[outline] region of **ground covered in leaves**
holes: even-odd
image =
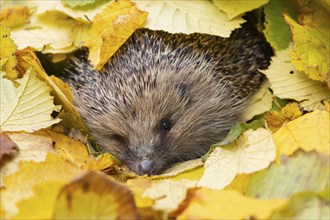
[[[91,0],[15,1],[3,0],[1,4],[1,53],[0,57],[1,79],[1,183],[1,219],[65,219],[70,218],[103,219],[154,219],[167,218],[190,219],[330,219],[330,172],[329,165],[330,143],[330,127],[329,20],[330,3],[326,0],[278,1],[274,0],[236,1],[207,0],[193,1],[111,1]],[[40,57],[47,57],[53,65],[59,64],[78,48],[85,46],[90,50],[89,59],[96,69],[100,69],[135,30],[140,27],[187,33],[199,32],[227,37],[244,22],[243,15],[253,10],[253,17],[259,18],[257,25],[274,48],[275,55],[269,68],[263,72],[268,79],[257,94],[250,100],[242,122],[234,125],[226,139],[212,146],[210,151],[202,158],[177,164],[160,175],[139,177],[128,171],[122,163],[109,153],[96,151],[95,147],[86,135],[87,129],[74,106],[70,89],[67,84],[55,76],[57,69],[45,70],[39,61]]]

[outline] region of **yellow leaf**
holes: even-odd
[[[253,95],[249,100],[246,110],[244,111],[243,118],[244,121],[247,121],[251,119],[256,115],[261,114],[271,109],[272,105],[272,95],[270,91],[269,90],[270,84],[268,80],[266,80],[262,85],[258,92]]]
[[[89,154],[86,145],[79,141],[62,134],[48,130],[46,133],[49,134],[55,143],[54,148],[56,152],[64,158],[72,163],[78,167],[83,167],[86,163],[89,156]]]
[[[262,128],[255,130],[249,130],[243,133],[241,137],[231,144],[224,147],[219,147],[215,148],[206,161],[205,166],[205,171],[197,186],[206,187],[214,189],[222,189],[230,183],[234,179],[237,174],[249,174],[265,168],[275,159],[276,149],[275,144],[269,131]]]
[[[24,70],[28,69],[31,65],[34,68],[39,77],[45,81],[51,88],[54,96],[54,102],[63,106],[63,110],[61,112],[59,116],[60,118],[64,119],[63,125],[64,124],[70,127],[79,128],[83,130],[87,130],[87,128],[82,120],[78,111],[73,103],[73,99],[71,91],[69,85],[65,83],[60,79],[54,76],[49,77],[42,67],[37,57],[31,48],[27,48],[21,51],[18,51],[17,55],[19,63],[20,68]]]
[[[10,30],[1,24],[0,27],[0,34],[1,32],[0,41],[0,45],[1,56],[0,54],[1,62],[1,70],[7,73],[6,77],[10,79],[16,79],[18,75],[18,73],[15,68],[17,64],[17,62],[15,54],[17,48],[13,41],[10,37]]]
[[[149,179],[144,179],[140,178],[142,179],[131,179],[126,182],[126,185],[132,190],[136,206],[139,208],[143,208],[150,207],[155,203],[152,199],[148,197],[142,196],[146,189],[150,188],[152,184],[152,181]]]
[[[271,88],[275,96],[284,99],[294,99],[301,102],[300,104],[304,109],[308,110],[312,110],[320,108],[322,106],[321,101],[330,98],[329,90],[324,84],[310,79],[304,74],[299,71],[292,65],[290,60],[289,55],[290,48],[285,50],[277,51],[276,56],[272,58],[271,64],[267,70],[262,71],[266,75],[269,80],[271,84]]]
[[[148,197],[154,200],[155,204],[152,206],[155,210],[174,211],[178,206],[186,197],[186,193],[189,188],[192,188],[196,186],[196,181],[189,180],[183,179],[178,181],[174,181],[170,179],[164,179],[166,180],[161,180],[152,184],[152,186],[145,190],[145,192],[141,196]]]
[[[12,30],[11,36],[19,49],[23,49],[27,47],[32,47],[39,51],[41,51],[44,53],[68,53],[74,51],[77,47],[82,45],[86,40],[88,31],[91,25],[88,23],[76,20],[66,14],[56,10],[51,9],[43,13],[39,13],[39,9],[30,23],[19,27]]]
[[[7,215],[7,219],[19,213],[18,207],[16,205],[18,202],[33,196],[33,186],[38,184],[47,183],[47,181],[57,181],[58,183],[62,183],[62,185],[69,182],[83,172],[81,170],[57,155],[48,153],[46,160],[42,162],[22,161],[19,165],[19,170],[15,173],[4,177],[4,181],[7,187],[1,189],[1,202],[5,211]],[[38,204],[35,204],[34,208],[38,208]],[[46,201],[51,203],[51,199]],[[31,210],[31,215],[33,215],[33,211]],[[35,214],[43,214],[38,212]],[[58,184],[56,187],[60,187]],[[36,219],[36,215],[33,219]]]
[[[17,207],[19,211],[12,219],[52,219],[53,215],[54,207],[55,201],[56,203],[57,196],[60,190],[67,181],[68,180],[48,180],[37,184],[32,187],[33,196],[23,199],[17,203]]]
[[[299,149],[303,149],[304,151],[309,152],[315,150],[330,156],[330,125],[329,112],[327,111],[316,110],[316,111],[304,115],[292,121],[281,127],[278,131],[274,133],[273,137],[276,144],[277,150],[277,161],[279,161],[281,155],[289,156]]]
[[[15,158],[11,160],[3,166],[2,165],[0,173],[1,175],[1,182],[0,186],[3,187],[4,185],[3,178],[9,175],[18,171],[19,163],[22,161],[31,161],[40,162],[45,161],[48,152],[55,153],[53,149],[52,140],[48,135],[40,134],[30,134],[21,132],[19,133],[6,133],[7,136],[17,145],[19,149],[18,153]]]
[[[224,188],[224,190],[235,190],[241,193],[244,193],[246,187],[249,182],[250,179],[253,174],[240,174],[235,177],[235,178],[229,185]]]
[[[290,103],[283,107],[280,112],[274,111],[267,112],[264,118],[268,128],[274,132],[278,130],[282,125],[299,117],[303,114],[302,113],[297,103]]]
[[[248,219],[252,218],[259,219],[265,219],[269,218],[273,211],[280,207],[284,206],[286,203],[286,199],[271,199],[265,200],[250,198],[243,195],[235,191],[219,191],[203,188],[202,189],[192,190],[188,192],[190,192],[188,198],[185,202],[189,202],[186,208],[178,217],[178,219]]]
[[[60,119],[54,119],[50,116],[53,111],[60,111],[60,106],[53,105],[53,98],[50,94],[50,88],[43,82],[38,79],[32,68],[30,68],[22,78],[15,81],[20,85],[17,89],[10,80],[1,77],[1,105],[4,106],[1,110],[1,131],[24,131],[31,132],[48,127],[60,121]]]
[[[91,156],[89,157],[84,165],[84,169],[91,170],[97,170],[101,171],[108,170],[116,163],[116,160],[113,155],[112,155],[108,153],[103,153],[105,154],[98,155],[97,157]]]
[[[166,170],[161,174],[156,176],[152,176],[153,179],[166,178],[171,177],[175,177],[176,180],[189,177],[191,177],[187,179],[192,179],[196,180],[200,178],[201,175],[199,175],[194,171],[198,170],[201,171],[200,174],[202,173],[203,169],[202,167],[203,165],[201,158],[199,158],[197,159],[191,160],[175,164],[170,168]]]
[[[89,49],[89,59],[96,69],[101,69],[102,67],[110,58],[124,42],[128,39],[133,32],[143,24],[147,16],[147,13],[139,10],[134,3],[127,0],[121,0],[114,2],[112,2],[99,13],[94,17],[92,27],[89,33],[89,36],[86,42],[86,45]]]
[[[25,6],[14,6],[7,8],[3,9],[0,13],[0,22],[4,25],[8,27],[18,26],[24,24],[28,22],[28,19],[32,13],[33,12],[29,7]]]
[[[59,194],[59,196],[55,206],[54,219],[109,219],[138,219],[138,213],[132,196],[130,190],[126,187],[115,182],[109,178],[105,174],[93,172],[88,172],[64,187]]]
[[[142,10],[147,11],[149,14],[144,27],[154,30],[163,30],[172,33],[181,33],[190,34],[195,32],[221,36],[222,37],[229,37],[233,29],[239,28],[241,23],[244,23],[244,19],[239,17],[228,21],[225,13],[217,9],[212,2],[207,0],[181,1],[150,1],[136,1],[137,6]]]
[[[214,3],[220,10],[224,11],[227,15],[229,20],[230,20],[238,16],[254,9],[256,9],[265,4],[268,3],[269,0],[256,0],[242,1],[237,0],[233,1],[213,0]]]
[[[309,78],[323,82],[330,81],[329,68],[328,69],[330,49],[329,40],[330,34],[329,36],[328,26],[315,28],[307,25],[303,26],[299,24],[288,15],[284,13],[284,17],[287,23],[290,25],[292,34],[293,41],[293,45],[291,53],[291,60],[293,64],[297,69],[306,73]],[[322,17],[318,17],[318,19],[326,19],[328,23],[328,14],[324,13]]]

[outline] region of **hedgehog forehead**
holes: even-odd
[[[145,76],[133,75],[124,80],[119,77],[112,81],[113,85],[110,91],[112,94],[108,96],[112,99],[110,103],[111,112],[117,112],[120,116],[117,120],[133,120],[140,121],[144,123],[147,122],[151,125],[156,123],[164,117],[169,117],[182,109],[186,101],[182,99],[183,91],[185,88],[181,82],[173,81],[169,81],[169,77],[157,77],[158,74],[152,73],[145,73]],[[162,75],[170,75],[168,74],[159,74]]]

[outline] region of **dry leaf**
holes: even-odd
[[[219,147],[215,148],[206,161],[204,174],[198,183],[198,186],[203,187],[207,187],[213,189],[222,189],[230,183],[234,179],[236,175],[245,173],[247,174],[252,173],[265,168],[275,159],[276,149],[274,142],[269,131],[262,128],[260,128],[254,131],[252,130],[245,131],[242,136],[233,143],[225,147]]]
[[[270,91],[269,90],[270,84],[268,80],[265,80],[265,81],[257,92],[250,98],[248,104],[247,102],[247,107],[244,111],[242,119],[245,121],[247,121],[251,119],[256,115],[262,114],[272,108],[272,95]]]
[[[301,116],[303,114],[302,113],[297,103],[290,103],[283,107],[280,112],[276,111],[270,111],[265,114],[264,119],[268,128],[273,132],[277,131],[278,129],[282,127],[282,125],[287,123]]]
[[[103,66],[117,50],[130,36],[133,32],[143,24],[147,16],[147,13],[139,10],[134,3],[127,0],[121,0],[114,2],[112,2],[94,17],[93,24],[86,42],[86,45],[89,49],[89,59],[96,69],[100,70]]]
[[[12,82],[4,78],[1,78],[1,105],[5,106],[1,110],[1,131],[24,131],[31,132],[48,127],[59,122],[61,119],[53,119],[50,114],[54,111],[60,111],[60,106],[53,105],[53,98],[50,94],[50,88],[43,82],[38,79],[33,69],[31,67],[22,78],[15,81],[20,85],[16,88]]]
[[[155,210],[174,211],[178,206],[185,198],[186,197],[186,193],[188,189],[196,186],[196,181],[189,180],[183,179],[178,181],[174,181],[170,179],[166,179],[152,184],[153,185],[144,191],[143,195],[144,197],[148,197],[154,200],[155,204],[152,206]]]
[[[42,67],[37,57],[31,48],[27,48],[21,51],[18,51],[17,55],[19,63],[20,69],[27,70],[31,66],[34,68],[39,77],[45,81],[50,88],[51,86],[52,92],[51,92],[54,96],[54,102],[63,106],[63,109],[60,114],[59,117],[66,121],[62,122],[70,127],[78,128],[83,130],[87,130],[86,126],[81,118],[79,113],[73,103],[73,99],[71,91],[69,85],[58,78],[54,76],[49,77],[45,71]]]
[[[303,149],[304,151],[309,152],[315,150],[330,156],[330,123],[329,112],[327,111],[316,110],[316,111],[304,115],[282,126],[273,136],[277,149],[277,161],[279,161],[281,155],[289,156],[299,149]]]
[[[18,171],[18,166],[21,161],[30,161],[41,162],[45,160],[48,152],[54,153],[52,146],[52,139],[48,135],[38,134],[16,133],[6,133],[7,136],[17,145],[20,150],[16,157],[8,163],[5,164],[5,166],[1,167],[1,179],[0,186],[3,187],[4,185],[3,178],[8,175],[9,175]]]
[[[314,14],[320,14],[315,19],[315,24],[310,24],[302,26],[285,13],[284,16],[286,22],[290,25],[291,29],[292,36],[293,42],[293,46],[291,52],[291,60],[293,65],[299,70],[304,72],[310,79],[317,80],[322,82],[326,82],[330,81],[329,65],[329,56],[330,52],[329,37],[330,37],[328,24],[325,26],[317,25],[324,21],[328,22],[329,17],[327,13],[319,10]],[[317,28],[311,26],[316,24]]]
[[[288,49],[276,52],[276,56],[272,57],[272,61],[270,65],[267,70],[262,71],[266,75],[269,80],[271,84],[271,88],[275,96],[284,99],[294,99],[301,102],[300,104],[304,109],[309,110],[313,110],[317,109],[321,107],[321,101],[326,99],[330,99],[330,94],[328,88],[323,84],[319,82],[311,80],[304,74],[297,70],[291,63],[289,55],[290,49]]]
[[[267,4],[269,0],[249,0],[248,2],[243,0],[228,1],[218,0],[213,0],[214,3],[218,8],[226,13],[229,20],[230,20],[234,18],[245,13],[246,12],[251,11],[260,7],[265,4]]]
[[[117,183],[104,174],[93,172],[88,172],[64,187],[59,194],[58,199],[55,206],[54,219],[82,219],[80,218],[89,219],[138,219],[138,214],[133,198],[129,189],[123,185]]]
[[[181,219],[249,219],[253,218],[258,219],[268,219],[274,210],[286,204],[286,200],[282,199],[277,199],[261,200],[247,197],[235,191],[228,190],[228,191],[213,190],[205,188],[194,190],[189,191],[189,195],[185,202],[188,204],[181,214],[176,218]]]
[[[4,177],[4,180],[6,187],[1,189],[1,203],[6,213],[6,219],[12,218],[15,215],[19,213],[18,208],[16,204],[24,199],[27,199],[33,196],[33,187],[38,184],[46,183],[49,181],[56,181],[62,184],[62,187],[66,183],[70,182],[71,180],[82,172],[81,170],[57,155],[49,153],[46,158],[43,162],[27,161],[20,161],[19,168],[18,172],[12,174]],[[38,204],[33,204],[33,208],[38,208]],[[56,185],[57,189],[60,190],[60,185]],[[35,216],[31,219],[36,219],[37,216]],[[33,215],[32,208],[30,214]],[[37,215],[41,212],[36,212]],[[46,218],[51,218],[49,217],[42,216]],[[53,192],[54,189],[50,190]],[[49,202],[50,200],[46,200]]]
[[[3,134],[0,133],[0,166],[2,166],[7,159],[12,157],[18,153],[19,149],[18,147],[7,135]]]
[[[17,64],[16,56],[14,55],[16,51],[16,46],[13,41],[10,37],[10,30],[4,26],[0,24],[0,33],[1,31],[0,38],[0,52],[1,50],[0,60],[1,64],[0,69],[6,73],[6,77],[10,79],[16,79],[18,75],[18,73],[15,68]]]
[[[141,1],[137,0],[136,3],[139,9],[149,12],[149,14],[144,27],[155,30],[163,30],[172,33],[181,33],[190,34],[195,32],[221,36],[222,37],[229,37],[233,30],[240,27],[240,24],[244,22],[244,19],[240,18],[236,18],[229,21],[227,19],[226,14],[217,9],[212,3],[211,1],[205,0],[183,1],[154,1],[149,0],[145,1]]]
[[[26,23],[29,21],[28,19],[33,12],[34,11],[30,8],[26,6],[14,6],[6,8],[0,11],[0,20],[1,24],[8,27],[12,27],[21,25]]]

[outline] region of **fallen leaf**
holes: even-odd
[[[330,215],[329,201],[322,198],[318,193],[312,192],[303,192],[292,196],[286,205],[273,213],[270,219],[302,219],[300,220],[309,219],[328,219]]]
[[[12,219],[52,219],[53,215],[54,207],[58,194],[61,189],[67,181],[62,179],[60,180],[56,179],[54,180],[49,180],[43,181],[37,184],[33,185],[32,190],[33,195],[27,198],[20,200],[16,205],[18,210],[19,210],[17,214],[12,217]]]
[[[89,153],[87,149],[86,145],[79,141],[62,134],[48,130],[46,132],[53,140],[55,144],[54,145],[54,150],[61,156],[65,159],[69,161],[76,166],[80,168],[81,168],[86,164],[87,160],[89,157]]]
[[[56,10],[49,10],[43,13],[38,13],[32,18],[30,23],[22,26],[13,30],[12,31],[11,36],[17,46],[20,50],[28,47],[32,47],[39,51],[41,51],[44,53],[68,53],[73,51],[77,49],[77,47],[82,46],[82,44],[77,44],[78,42],[83,43],[86,41],[88,31],[91,25],[88,23],[73,19],[73,18],[66,14]],[[44,4],[48,4],[48,2],[44,2]]]
[[[38,134],[30,134],[21,132],[19,133],[6,133],[7,136],[17,145],[20,150],[14,159],[2,166],[0,172],[1,176],[0,180],[0,187],[4,187],[3,177],[9,175],[18,171],[19,163],[22,161],[31,161],[40,162],[45,161],[48,152],[55,153],[52,147],[52,139],[48,135]]]
[[[287,198],[295,193],[311,190],[314,191],[319,191],[324,189],[330,185],[329,157],[319,153],[314,152],[306,153],[299,151],[290,157],[283,156],[281,159],[281,164],[272,164],[269,168],[258,173],[252,176],[246,188],[245,193],[248,196],[265,199],[272,198]]]
[[[38,79],[33,69],[31,67],[22,78],[15,81],[20,85],[16,88],[12,82],[2,77],[1,80],[1,105],[6,107],[1,108],[1,131],[24,131],[31,132],[48,127],[59,122],[61,119],[53,119],[50,114],[54,111],[60,111],[60,106],[53,105],[53,98],[50,94],[50,88],[43,82]]]
[[[81,170],[57,155],[48,153],[43,161],[44,162],[26,161],[21,161],[19,165],[19,170],[12,174],[4,177],[4,180],[6,187],[1,189],[1,203],[7,215],[5,219],[9,219],[20,212],[16,204],[24,199],[27,199],[33,197],[33,187],[39,184],[45,183],[45,184],[49,181],[55,181],[62,184],[62,186],[70,181],[81,173],[83,172]],[[32,219],[36,219],[37,215],[50,213],[48,212],[36,211],[36,215]],[[38,209],[38,204],[33,204],[34,209]],[[42,216],[43,219],[47,218],[51,218],[51,216]],[[33,216],[34,212],[30,209],[30,215]],[[52,199],[50,198],[46,201],[51,203]],[[54,185],[60,190],[60,185]],[[51,189],[50,191],[52,192],[57,189]],[[46,202],[45,200],[40,202]]]
[[[285,12],[284,17],[286,22],[290,25],[291,29],[293,42],[293,46],[291,52],[291,62],[299,71],[303,71],[310,79],[317,80],[322,82],[326,82],[330,81],[329,68],[328,68],[330,49],[329,41],[330,35],[328,29],[328,25],[324,26],[319,26],[316,28],[312,27],[309,25],[303,25],[305,26],[299,24],[287,14]],[[324,20],[328,21],[328,15],[325,11],[324,13],[317,17],[318,19],[314,22],[320,22],[319,19]],[[320,10],[314,13],[322,13]]]
[[[243,195],[236,191],[228,190],[224,191],[218,190],[213,190],[205,188],[190,190],[187,198],[185,202],[188,204],[187,206],[177,218],[178,219],[252,219],[250,218],[259,219],[268,219],[274,210],[286,204],[286,200],[282,199],[272,199],[264,200],[251,198]]]
[[[264,6],[265,20],[265,24],[264,22],[265,27],[263,31],[268,42],[278,51],[288,48],[290,41],[291,34],[290,27],[286,23],[284,19],[283,14],[286,10],[287,12],[294,17],[297,17],[297,13],[290,1],[277,1],[271,0]]]
[[[213,0],[214,3],[218,8],[226,13],[229,20],[230,20],[236,17],[245,13],[251,11],[260,7],[263,5],[267,4],[269,0],[251,0],[247,2],[243,0],[228,1],[218,0]]]
[[[67,15],[68,16],[79,21],[81,21],[85,23],[90,23],[90,22],[101,9],[106,6],[109,2],[108,0],[95,0],[98,1],[95,5],[93,5],[82,7],[74,7],[76,8],[67,7],[63,5],[61,0],[54,0],[50,1],[46,0],[30,0],[27,5],[31,5],[36,6],[37,10],[35,14],[41,14],[46,13],[49,11],[57,11]],[[74,1],[77,3],[83,3],[83,1]],[[89,1],[91,0],[86,0]]]
[[[325,154],[330,156],[330,120],[328,111],[315,110],[314,112],[308,113],[282,126],[278,131],[274,133],[273,137],[276,144],[277,150],[277,161],[279,161],[282,155],[290,156],[296,151],[300,149],[304,150],[305,152],[309,152],[314,150]]]
[[[235,177],[235,178],[231,183],[224,188],[224,190],[233,190],[237,191],[241,193],[244,193],[247,185],[248,184],[250,179],[253,174],[240,174]]]
[[[231,144],[225,147],[219,147],[215,148],[206,161],[204,174],[197,184],[200,187],[207,187],[213,189],[222,189],[229,184],[234,179],[237,174],[249,174],[265,168],[275,159],[276,149],[271,134],[268,130],[261,128],[254,131],[252,130],[245,131],[240,138]]]
[[[55,207],[54,219],[68,219],[66,218],[77,219],[83,218],[92,219],[137,219],[139,218],[135,204],[130,190],[126,187],[117,183],[104,174],[93,172],[88,172],[64,187],[59,194]]]
[[[96,69],[100,70],[103,66],[117,50],[130,36],[137,28],[141,27],[147,17],[147,13],[139,10],[134,3],[127,0],[121,0],[114,2],[112,2],[94,17],[93,24],[86,42],[86,45],[89,49],[89,59]]]
[[[148,197],[152,199],[155,203],[152,207],[156,210],[162,210],[167,212],[174,211],[177,207],[186,197],[186,193],[189,188],[192,188],[196,186],[196,181],[189,180],[183,179],[178,181],[174,181],[170,179],[166,179],[164,180],[160,180],[159,182],[155,182],[150,186],[152,187],[147,188],[142,195],[144,197]]]
[[[130,189],[133,193],[134,198],[136,206],[139,208],[144,208],[151,207],[155,203],[151,198],[144,196],[143,195],[146,189],[150,188],[152,185],[152,180],[148,179],[140,178],[136,179],[129,179],[125,184],[126,186],[130,188]]]
[[[312,80],[308,79],[306,75],[297,70],[291,63],[289,56],[290,48],[276,52],[276,56],[272,58],[271,64],[268,69],[262,71],[268,78],[271,84],[271,88],[275,96],[284,99],[294,99],[302,103],[299,104],[305,109],[308,110],[314,110],[320,108],[322,105],[321,101],[326,99],[330,99],[330,94],[328,88],[323,84],[319,82]]]
[[[32,66],[35,70],[38,76],[46,82],[48,86],[50,86],[52,90],[51,93],[54,97],[54,103],[58,104],[63,106],[63,110],[60,112],[59,117],[63,119],[63,124],[69,127],[77,128],[81,129],[85,131],[88,129],[87,128],[80,116],[80,115],[73,103],[73,99],[71,91],[69,85],[58,78],[54,76],[48,76],[44,69],[42,67],[39,60],[31,48],[27,48],[17,52],[17,56],[19,63],[19,65],[22,70],[26,70]]]
[[[152,1],[136,1],[137,6],[142,10],[146,11],[149,14],[144,27],[155,30],[163,30],[172,33],[181,33],[190,34],[195,32],[221,36],[222,37],[229,37],[233,30],[240,27],[240,24],[244,23],[244,19],[239,17],[228,21],[225,13],[221,12],[211,1],[205,0],[183,1]]]
[[[81,1],[73,0],[61,0],[62,4],[65,6],[73,8],[85,7],[89,7],[93,6],[96,2],[99,2],[99,0],[85,0]]]
[[[245,122],[251,119],[255,116],[263,113],[271,109],[272,105],[272,95],[270,91],[269,90],[270,84],[268,80],[266,80],[261,86],[257,93],[254,94],[249,100],[247,104],[247,108],[244,111],[242,118]]]
[[[19,149],[18,147],[7,135],[3,134],[0,133],[0,166],[2,166],[7,159],[13,157],[18,154]]]
[[[16,56],[14,55],[16,51],[16,46],[10,36],[10,30],[1,24],[0,27],[0,33],[1,31],[0,38],[0,49],[1,53],[0,57],[1,63],[1,70],[5,72],[6,73],[6,77],[13,80],[17,78],[18,74],[18,73],[15,68],[17,64]]]
[[[26,6],[14,6],[6,8],[0,11],[0,20],[1,24],[8,27],[12,27],[21,25],[27,23],[29,20],[30,15],[32,14],[34,10],[33,9]]]
[[[281,112],[275,111],[270,111],[265,114],[264,119],[265,122],[268,128],[273,132],[275,132],[285,124],[301,116],[303,114],[302,113],[297,103],[290,103],[288,104],[279,111]]]
[[[172,177],[172,179],[175,177],[182,176],[183,173],[190,173],[190,171],[200,168],[202,168],[203,165],[203,160],[202,162],[201,158],[197,158],[199,159],[190,160],[175,164],[171,167],[167,169],[161,174],[156,176],[152,176],[153,179],[164,178]],[[192,178],[196,180],[199,179],[199,178],[195,176],[195,177]],[[184,175],[186,179],[186,177],[188,176]],[[202,171],[204,169],[201,169],[201,170]]]
[[[84,165],[84,169],[91,170],[91,171],[96,170],[103,171],[111,169],[111,168],[114,164],[115,166],[116,160],[113,155],[112,155],[108,153],[103,153],[105,154],[98,155],[97,157],[91,156],[89,157]]]

